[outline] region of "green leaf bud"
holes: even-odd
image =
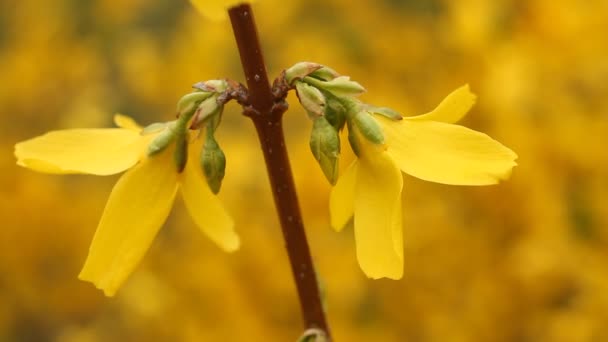
[[[222,181],[225,174],[226,160],[225,155],[217,143],[212,133],[208,132],[201,154],[201,160],[200,160],[202,169],[212,193],[217,194],[220,190]]]
[[[325,107],[326,101],[325,97],[320,90],[315,87],[310,85],[303,82],[296,82],[297,95],[301,104],[306,110],[311,118],[312,119],[324,115],[325,111]]]
[[[314,119],[310,140],[310,148],[315,158],[318,162],[327,180],[333,185],[336,183],[338,176],[338,163],[340,151],[340,140],[338,132],[327,120],[325,117],[321,116]]]
[[[316,63],[308,62],[300,62],[285,70],[285,79],[289,85],[292,85],[294,81],[300,80],[306,76],[319,69],[322,68],[322,65]]]
[[[373,116],[366,111],[359,111],[351,117],[352,125],[369,141],[375,144],[384,144],[384,137],[383,132],[379,124]]]

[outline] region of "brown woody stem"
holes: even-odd
[[[282,125],[282,117],[287,108],[284,92],[273,92],[270,86],[251,7],[247,4],[242,4],[229,9],[229,15],[239,51],[249,92],[248,102],[244,108],[244,114],[252,119],[256,129],[263,153],[270,181],[275,204],[278,214],[298,294],[306,329],[316,328],[323,330],[329,339],[329,330],[322,304],[317,278],[306,238],[294,183],[285,143]]]

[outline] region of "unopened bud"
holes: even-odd
[[[175,139],[176,135],[174,128],[174,125],[168,125],[165,129],[158,134],[150,143],[148,146],[148,150],[147,153],[149,157],[160,152],[163,150]]]
[[[384,137],[383,132],[379,124],[374,117],[365,111],[359,111],[351,117],[352,124],[361,134],[364,137],[369,141],[375,144],[384,144]]]
[[[320,116],[324,115],[325,111],[325,106],[326,102],[325,97],[320,90],[315,87],[310,85],[303,82],[296,82],[296,86],[297,94],[299,100],[302,105],[313,119]]]
[[[333,185],[336,183],[338,176],[338,163],[340,151],[340,141],[338,131],[322,116],[314,119],[310,142],[310,148],[315,158],[318,162],[327,180]]]
[[[208,92],[201,91],[198,91],[187,94],[180,99],[177,104],[177,111],[178,115],[188,112],[192,110],[202,101],[206,99],[212,95],[212,93]]]
[[[307,62],[300,62],[285,70],[285,79],[289,85],[292,85],[294,81],[300,80],[306,76],[319,69],[323,66],[317,63]]]
[[[226,160],[224,152],[220,148],[212,134],[208,133],[201,154],[201,166],[210,189],[216,195],[220,190],[222,181],[224,177],[225,173]]]

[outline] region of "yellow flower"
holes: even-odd
[[[452,92],[433,112],[396,121],[375,114],[384,135],[385,143],[376,145],[366,140],[355,130],[358,146],[358,158],[350,165],[332,190],[330,201],[331,225],[337,231],[342,230],[354,216],[354,227],[358,263],[367,276],[375,279],[385,277],[399,280],[403,274],[403,248],[401,216],[402,171],[423,180],[452,185],[485,185],[494,184],[509,177],[517,156],[513,151],[484,134],[453,123],[461,119],[475,103],[475,97],[466,85]]]
[[[250,3],[254,1],[234,0],[190,0],[194,7],[204,16],[212,20],[219,20],[223,19],[227,17],[227,11],[230,7],[247,2]]]
[[[117,115],[114,122],[121,128],[101,129],[78,129],[55,131],[17,144],[14,149],[19,165],[41,172],[62,174],[77,173],[100,175],[114,174],[127,170],[120,178],[112,190],[91,245],[88,257],[78,278],[91,282],[108,296],[113,296],[143,257],[169,213],[178,190],[181,194],[189,213],[199,228],[225,251],[233,251],[239,248],[239,239],[233,229],[234,224],[217,198],[212,194],[197,162],[202,145],[196,138],[189,149],[189,161],[182,173],[178,172],[173,156],[174,144],[151,156],[147,156],[147,147],[157,134],[142,135],[142,129],[130,118]]]

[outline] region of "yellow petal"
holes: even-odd
[[[178,186],[176,169],[171,154],[166,152],[161,154],[148,158],[122,176],[114,187],[108,201],[92,242],[86,262],[79,276],[81,280],[90,281],[108,296],[113,296],[141,260],[170,212]]]
[[[130,117],[120,114],[115,114],[113,120],[117,127],[133,130],[139,132],[137,133],[141,132],[142,128],[135,120]]]
[[[363,271],[368,277],[376,279],[385,277],[393,279],[400,279],[403,274],[403,250],[401,212],[402,175],[392,159],[386,152],[374,151],[374,153],[361,153],[356,176],[356,184],[354,208],[354,227],[358,262]]]
[[[448,123],[455,123],[465,116],[466,114],[474,104],[476,100],[475,94],[471,93],[468,84],[457,89],[451,93],[431,112],[421,115],[410,117],[404,117],[404,119],[412,121],[438,121]]]
[[[342,230],[349,222],[352,219],[354,211],[354,200],[357,164],[356,159],[345,171],[339,178],[336,184],[332,189],[330,195],[330,220],[332,228],[338,232]]]
[[[226,211],[219,199],[211,192],[202,172],[199,161],[200,157],[200,148],[193,148],[191,146],[187,163],[184,171],[180,178],[180,189],[186,206],[191,216],[200,230],[224,250],[231,253],[239,248],[240,242],[238,235],[234,231],[234,225],[233,221]]]
[[[428,181],[456,185],[485,185],[494,184],[509,177],[513,168],[516,164],[515,160],[517,156],[513,151],[494,140],[485,134],[457,125],[431,121],[410,121],[404,120],[397,122],[380,118],[389,147],[387,151],[391,154],[401,170],[415,177]]]
[[[121,172],[133,166],[140,158],[143,149],[141,136],[135,131],[119,128],[113,129],[75,129],[50,132],[38,137],[15,144],[15,155],[18,160],[16,164],[41,172],[65,174],[66,173],[85,173],[99,175],[107,175]]]
[[[254,1],[234,0],[191,0],[191,2],[196,9],[204,16],[212,20],[222,20],[227,18],[227,12],[230,7],[243,3],[248,2],[250,3]]]

